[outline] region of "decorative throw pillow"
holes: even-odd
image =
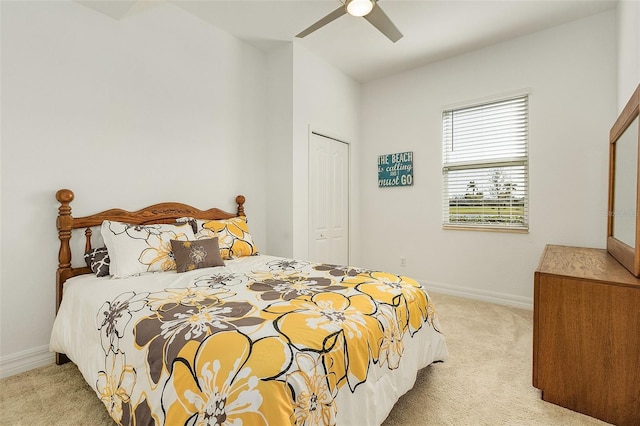
[[[98,277],[109,276],[110,260],[106,246],[92,249],[86,253],[85,252],[84,258],[88,266]]]
[[[178,273],[209,267],[224,266],[225,264],[221,256],[217,237],[209,239],[204,239],[192,241],[185,241],[171,240],[171,244],[176,264],[176,268]]]
[[[256,247],[249,232],[245,216],[240,216],[229,219],[208,221],[202,224],[202,232],[198,230],[198,235],[211,234],[218,237],[221,255],[223,259],[227,259],[258,254]]]
[[[179,224],[166,224],[136,225],[113,221],[103,221],[101,229],[101,233],[108,251],[110,259],[110,274],[116,277],[125,277],[140,274],[146,272],[153,272],[175,270],[176,266],[171,247],[170,240],[194,240],[195,236],[189,223]]]

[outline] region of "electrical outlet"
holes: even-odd
[[[400,259],[400,266],[402,267],[406,267],[406,258],[402,257]]]

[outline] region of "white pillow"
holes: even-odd
[[[103,221],[101,228],[101,233],[110,257],[110,275],[120,278],[148,272],[154,272],[172,270],[176,270],[176,265],[171,248],[170,240],[196,240],[193,231],[189,223],[179,224],[167,224],[135,225],[112,221]]]

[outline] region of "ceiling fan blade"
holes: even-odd
[[[380,7],[376,2],[372,10],[369,14],[365,15],[364,18],[368,21],[394,43],[404,36],[383,11]]]
[[[295,36],[298,38],[302,38],[317,30],[322,27],[338,18],[346,13],[346,9],[342,6],[335,10],[312,25]]]

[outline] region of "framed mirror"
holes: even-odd
[[[635,276],[640,276],[640,223],[638,213],[640,209],[640,178],[639,167],[640,125],[639,109],[640,105],[640,85],[639,85],[611,129],[610,134],[610,152],[607,250],[616,259]]]

